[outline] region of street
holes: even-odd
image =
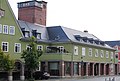
[[[120,81],[120,76],[109,76],[109,77],[95,77],[95,78],[88,78],[88,79],[78,79],[78,78],[74,78],[74,79],[50,79],[50,80],[44,80],[44,81]],[[113,80],[113,78],[115,79]],[[42,81],[43,81],[43,80]]]

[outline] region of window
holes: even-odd
[[[3,32],[4,34],[8,34],[8,25],[3,25]]]
[[[79,71],[79,63],[75,62],[73,68],[74,66],[74,75],[78,75]]]
[[[74,46],[74,55],[78,55],[78,46]]]
[[[32,48],[31,49],[30,45],[26,45],[26,49],[30,51]]]
[[[106,51],[106,58],[109,58],[109,53],[110,52]]]
[[[60,46],[56,47],[59,48],[58,52],[60,53],[64,53],[64,46]]]
[[[14,35],[15,35],[15,27],[14,26],[10,26],[9,30],[9,34]]]
[[[104,51],[102,49],[100,53],[101,58],[105,57],[104,56]]]
[[[98,57],[99,56],[98,49],[95,49],[95,57]]]
[[[36,71],[40,71],[41,68],[40,67],[41,65],[39,61],[39,64],[36,70]]]
[[[54,46],[49,46],[51,47],[47,46],[46,48],[46,52],[49,53],[57,53],[59,49],[58,48]]]
[[[2,25],[0,23],[0,33],[2,33]]]
[[[111,52],[111,59],[113,59],[113,52]]]
[[[82,56],[85,56],[86,52],[85,54],[86,51],[84,47],[82,47]]]
[[[37,45],[37,49],[40,51],[44,50],[43,49],[43,46],[41,45]]]
[[[25,37],[30,37],[30,35],[28,31],[25,31]]]
[[[8,52],[8,42],[2,42],[2,48],[3,52]]]
[[[41,34],[39,32],[37,35],[37,39],[41,39]]]
[[[15,43],[14,52],[16,53],[20,53],[21,51],[21,44],[19,43]]]
[[[0,18],[4,16],[5,14],[5,10],[4,10],[0,8]]]
[[[88,52],[89,56],[92,56],[92,48],[89,48],[89,54]]]

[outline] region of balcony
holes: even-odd
[[[65,54],[70,53],[65,49],[63,48],[65,47],[47,47],[46,53],[50,53],[54,54],[52,53],[62,54],[67,53]]]
[[[72,53],[69,52],[64,49],[60,49],[56,47],[47,47],[47,50],[46,51],[41,57],[42,60],[55,60],[53,61],[57,60],[55,61],[59,60],[63,60],[70,61],[71,59]]]

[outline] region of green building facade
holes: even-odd
[[[37,33],[35,37],[36,37],[37,41],[36,49],[42,50],[43,54],[40,58],[40,63],[39,68],[35,71],[47,71],[49,72],[51,76],[64,77],[71,77],[94,76],[117,75],[118,67],[117,63],[117,58],[115,58],[115,50],[96,37],[94,35],[90,34],[87,31],[83,32],[76,30],[60,26],[58,26],[46,27],[41,25],[35,24],[20,20],[17,20],[9,4],[8,0],[0,0],[0,44],[2,51],[6,54],[10,54],[11,59],[12,58],[16,60],[15,65],[16,67],[13,72],[13,76],[10,76],[10,79],[19,79],[23,80],[28,77],[26,77],[26,71],[24,63],[24,61],[21,57],[22,51],[26,49],[29,44],[29,38],[34,35],[34,33]],[[6,72],[2,71],[1,76]],[[35,31],[33,34],[34,29]]]

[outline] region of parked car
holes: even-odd
[[[46,80],[50,78],[50,74],[49,73],[45,71],[45,72],[40,71],[36,71],[33,76],[35,79],[36,80],[40,80],[45,79]]]

